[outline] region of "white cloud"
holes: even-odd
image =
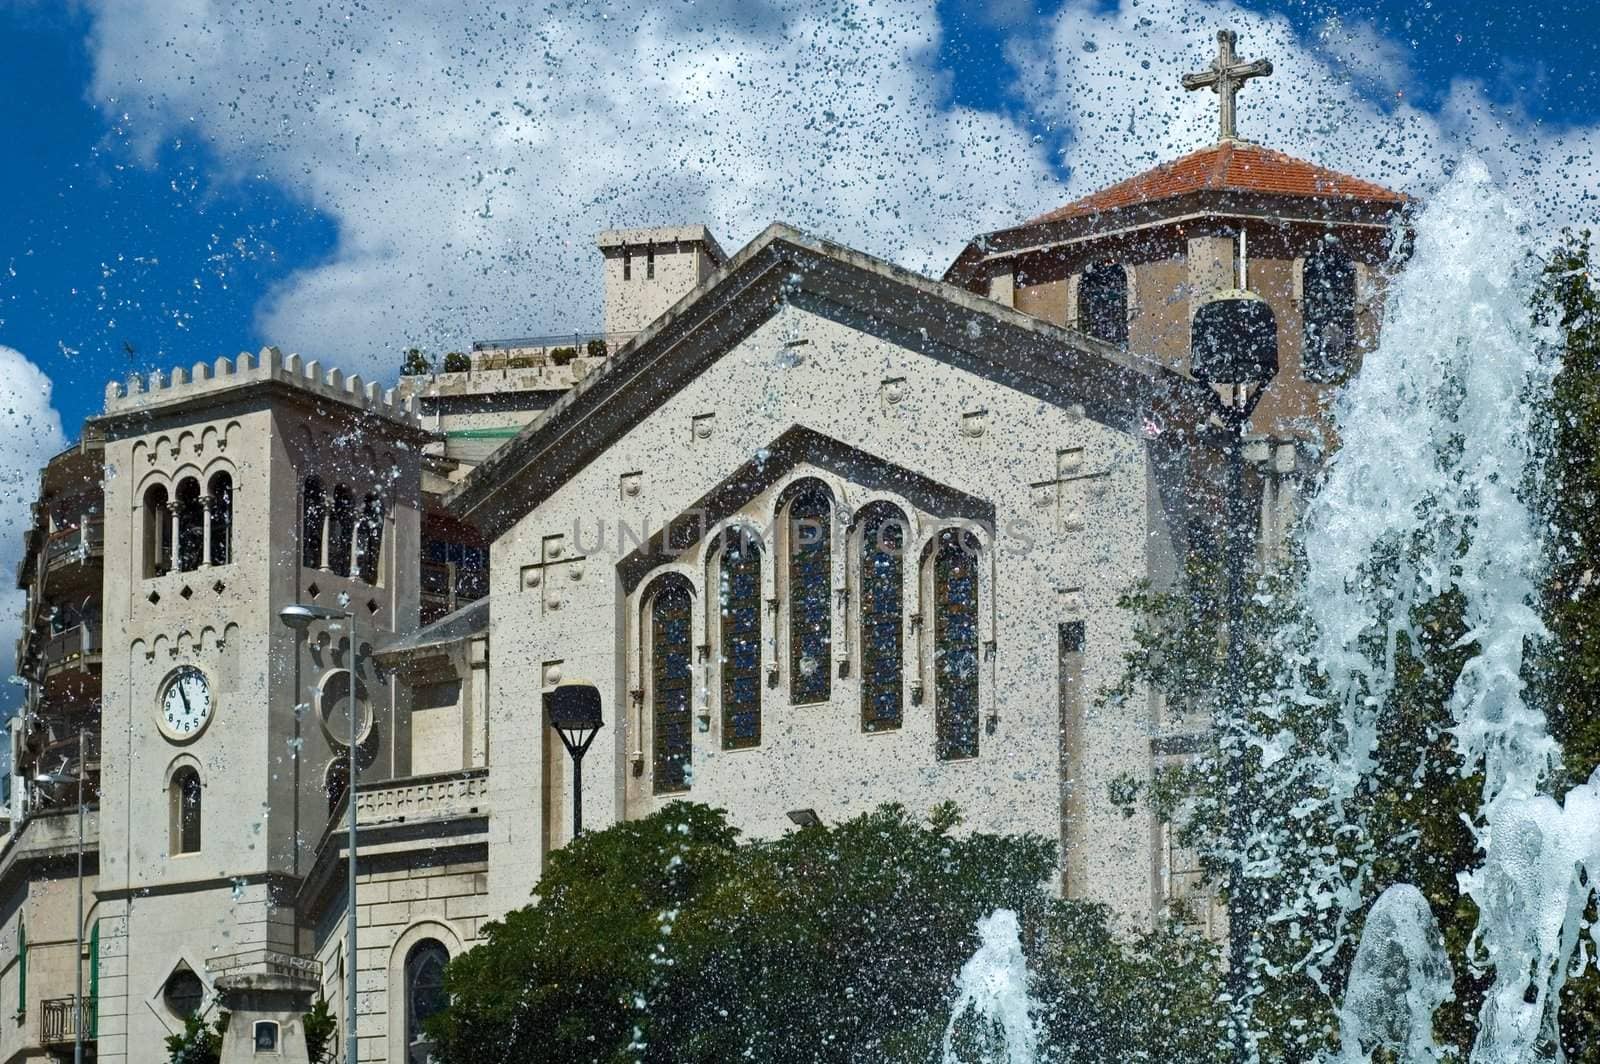
[[[1419,95],[1407,48],[1367,23],[1328,19],[1310,39],[1297,35],[1286,16],[1252,12],[1233,3],[1196,0],[1125,0],[1109,11],[1095,0],[1069,0],[1045,33],[1013,41],[1009,52],[1020,70],[1017,88],[1068,140],[1062,159],[1071,170],[1070,193],[1081,194],[1213,142],[1218,132],[1215,93],[1181,89],[1182,73],[1204,69],[1215,54],[1215,30],[1226,27],[1238,31],[1240,56],[1270,58],[1274,74],[1248,83],[1239,96],[1239,133],[1247,139],[1409,192],[1425,196],[1465,152],[1479,156],[1527,202],[1538,204],[1544,221],[1559,225],[1582,218],[1600,187],[1594,164],[1600,132],[1596,127],[1560,130],[1543,129],[1518,111],[1496,114],[1470,80],[1453,82],[1437,112],[1411,103]]]
[[[1243,91],[1241,132],[1274,147],[1424,194],[1458,152],[1470,147],[1562,218],[1576,215],[1595,186],[1594,130],[1536,131],[1518,116],[1488,114],[1469,83],[1456,84],[1437,113],[1415,107],[1407,48],[1365,23],[1327,22],[1313,39],[1298,38],[1286,19],[1201,0],[1146,0],[1105,10],[1101,0],[1072,0],[1052,21],[1015,30],[1016,93],[1049,123],[1071,175],[1064,187],[1041,141],[1012,116],[949,106],[948,74],[936,65],[940,25],[933,0],[675,0],[646,7],[586,0],[532,8],[489,0],[331,4],[307,0],[245,5],[215,0],[93,0],[94,90],[118,134],[152,158],[166,141],[205,138],[238,175],[264,175],[326,212],[338,223],[338,245],[328,262],[294,273],[262,302],[258,316],[267,341],[364,373],[393,373],[399,349],[418,341],[439,351],[475,338],[582,329],[598,323],[598,259],[592,234],[607,227],[706,221],[732,249],[776,218],[937,274],[971,234],[1007,225],[1214,139],[1215,96],[1181,91],[1178,77],[1209,62],[1218,26],[1237,28],[1244,56],[1270,56],[1278,72]],[[1016,4],[971,2],[988,16],[1016,15]]]
[[[707,221],[731,249],[777,218],[918,267],[941,270],[969,235],[1049,206],[1061,196],[1042,146],[1005,117],[947,105],[947,77],[935,67],[938,23],[932,0],[733,0],[636,6],[587,3],[541,7],[423,3],[333,6],[305,0],[246,5],[190,0],[104,0],[94,23],[95,91],[120,129],[148,152],[168,138],[205,135],[241,173],[265,173],[336,218],[340,244],[331,262],[293,275],[260,309],[267,340],[357,369],[392,369],[403,343],[459,344],[466,338],[582,328],[598,321],[599,260],[592,235],[613,226]]]
[[[15,574],[22,557],[24,536],[31,523],[30,505],[37,495],[39,470],[46,460],[67,445],[59,415],[51,404],[52,382],[41,369],[16,350],[0,344],[0,569],[5,581],[0,587],[0,652],[11,656],[20,630],[20,619],[26,596],[15,587]],[[7,714],[20,703],[22,687],[8,681],[0,689],[0,711]],[[14,661],[7,661],[0,675],[7,678],[13,675]]]

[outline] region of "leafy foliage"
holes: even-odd
[[[405,352],[400,375],[407,376],[427,375],[433,371],[433,363],[421,349],[413,347]]]
[[[182,1032],[166,1037],[165,1042],[169,1055],[169,1064],[219,1064],[223,1039],[228,1027],[229,1013],[223,1011],[214,1023],[208,1024],[202,1015],[198,1013],[187,1018]]]
[[[442,364],[442,371],[446,373],[469,372],[472,367],[470,355],[457,351],[452,351],[445,354]]]
[[[1332,1002],[1341,996],[1364,908],[1392,883],[1410,883],[1420,888],[1435,911],[1455,973],[1455,997],[1435,1015],[1435,1037],[1464,1055],[1472,1043],[1487,981],[1468,953],[1478,911],[1459,890],[1456,872],[1476,865],[1481,856],[1469,825],[1482,795],[1482,776],[1464,776],[1452,737],[1450,699],[1462,665],[1475,650],[1454,592],[1411,604],[1403,618],[1384,618],[1395,643],[1367,648],[1393,668],[1393,686],[1377,712],[1378,742],[1365,784],[1339,819],[1362,830],[1342,831],[1305,813],[1323,800],[1301,772],[1307,753],[1336,751],[1331,708],[1318,701],[1316,662],[1298,659],[1306,647],[1283,644],[1298,628],[1292,589],[1297,578],[1292,564],[1288,572],[1263,576],[1253,591],[1247,625],[1253,637],[1247,684],[1251,731],[1265,740],[1248,758],[1250,799],[1259,825],[1280,835],[1251,883],[1280,898],[1306,897],[1298,885],[1329,866],[1363,867],[1345,904],[1358,914],[1345,935],[1305,904],[1281,906],[1258,959],[1256,1017],[1264,1060],[1307,1061],[1334,1039]],[[1552,637],[1530,660],[1529,682],[1566,754],[1557,791],[1588,778],[1600,762],[1600,589],[1593,561],[1600,553],[1600,309],[1587,234],[1570,235],[1550,257],[1532,313],[1561,336],[1563,364],[1544,418],[1543,463],[1532,484],[1552,536],[1543,612]],[[1174,706],[1205,709],[1221,681],[1225,622],[1219,611],[1221,573],[1214,557],[1199,557],[1170,590],[1137,586],[1122,599],[1139,620],[1121,679],[1101,697],[1113,703],[1153,686]],[[1196,849],[1209,879],[1225,898],[1231,861],[1218,752],[1213,750],[1151,781],[1122,780],[1112,799],[1126,805],[1135,790],[1173,826],[1180,842]],[[1600,1043],[1590,1036],[1600,1018],[1600,977],[1591,966],[1563,988],[1562,1037],[1569,1062],[1600,1063]],[[1312,697],[1300,707],[1275,704],[1273,660],[1292,663]],[[1401,567],[1411,544],[1394,544],[1356,576],[1381,589]],[[1441,518],[1429,535],[1464,537],[1471,530]],[[1335,952],[1306,961],[1305,947],[1319,940],[1338,944]],[[1264,763],[1265,747],[1297,750],[1301,756]]]
[[[335,1048],[334,1035],[337,1028],[337,1022],[328,1006],[326,999],[319,995],[311,1010],[303,1016],[302,1021],[309,1064],[335,1064]]]
[[[537,901],[485,929],[486,942],[451,962],[446,981],[452,1004],[429,1025],[441,1061],[926,1061],[937,1057],[952,996],[952,977],[976,946],[975,923],[997,907],[1020,913],[1040,963],[1050,972],[1039,981],[1049,998],[1040,1020],[1067,1045],[1085,1047],[1081,1059],[1100,1059],[1109,1045],[1138,1056],[1141,1038],[1178,1040],[1207,1025],[1208,986],[1196,943],[1176,949],[1188,967],[1156,959],[1167,944],[1150,935],[1124,954],[1099,907],[1054,901],[1041,887],[1056,870],[1054,844],[1036,837],[957,833],[954,808],[942,807],[924,824],[894,805],[837,825],[806,828],[774,840],[741,843],[722,812],[691,803],[674,803],[650,817],[586,835],[552,856]],[[1113,984],[1121,998],[1114,1009],[1106,999]]]
[[[1536,321],[1557,330],[1561,368],[1554,380],[1552,400],[1541,431],[1545,461],[1536,491],[1550,531],[1542,613],[1551,636],[1536,658],[1534,689],[1554,736],[1563,743],[1564,761],[1554,788],[1559,792],[1588,779],[1600,766],[1600,573],[1596,572],[1600,549],[1600,303],[1590,232],[1566,233],[1546,261],[1542,284],[1534,308]],[[1562,1041],[1570,1063],[1600,1063],[1600,1041],[1592,1036],[1600,1026],[1600,974],[1592,964],[1563,987],[1561,1006]],[[1592,904],[1585,917],[1592,923],[1598,916]]]

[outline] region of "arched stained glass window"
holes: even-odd
[[[1303,342],[1303,362],[1305,375],[1311,380],[1328,380],[1338,376],[1349,367],[1353,353],[1355,327],[1356,273],[1354,262],[1338,248],[1325,246],[1304,259],[1302,277],[1304,329]]]
[[[720,597],[722,744],[725,750],[759,745],[761,737],[761,545],[757,536],[744,530],[731,530],[724,534],[719,563]]]
[[[1078,297],[1079,315],[1078,327],[1091,337],[1120,346],[1125,346],[1129,340],[1128,319],[1128,284],[1126,271],[1122,266],[1109,263],[1098,263],[1085,270],[1080,281]]]
[[[322,482],[317,476],[310,476],[304,481],[302,503],[302,565],[309,568],[319,568],[323,562],[324,530],[327,512],[327,501]]]
[[[410,1052],[410,1048],[427,1046],[424,1024],[431,1017],[443,1009],[447,1003],[444,982],[445,968],[450,959],[446,946],[434,939],[424,939],[414,945],[407,954],[404,968],[407,1045],[408,1049],[407,1060],[427,1060],[427,1056]]]
[[[665,582],[649,600],[650,633],[652,733],[655,794],[681,792],[689,789],[692,751],[691,722],[692,675],[691,670],[692,597],[688,585],[674,578]]]
[[[827,491],[815,487],[805,490],[788,506],[788,594],[790,605],[790,675],[791,703],[798,704],[828,701],[831,688],[831,560],[832,507]]]
[[[940,760],[974,757],[978,754],[979,737],[978,609],[977,546],[971,536],[954,529],[941,532],[936,545],[933,565],[935,706],[937,755]]]
[[[894,507],[877,505],[866,512],[860,526],[859,551],[862,682],[862,727],[866,732],[898,728],[902,724],[904,635],[903,622],[904,577],[903,564],[907,527],[903,513]]]

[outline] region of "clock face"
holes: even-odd
[[[204,729],[212,715],[213,703],[208,681],[200,670],[191,666],[184,666],[171,675],[163,688],[158,707],[162,729],[169,737],[180,741],[195,737]]]

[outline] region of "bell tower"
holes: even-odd
[[[393,691],[369,657],[378,635],[413,628],[417,618],[422,434],[412,405],[361,381],[269,349],[110,387],[97,425],[105,434],[106,511],[101,875],[97,897],[99,941],[99,1060],[146,1058],[191,1010],[224,987],[301,971],[311,987],[310,934],[295,918],[299,880],[349,782],[339,770],[354,713],[362,778],[383,778],[393,769]],[[296,602],[335,603],[353,610],[356,624],[324,624],[299,634],[278,619],[281,609]],[[344,670],[353,654],[357,675],[352,686]]]

